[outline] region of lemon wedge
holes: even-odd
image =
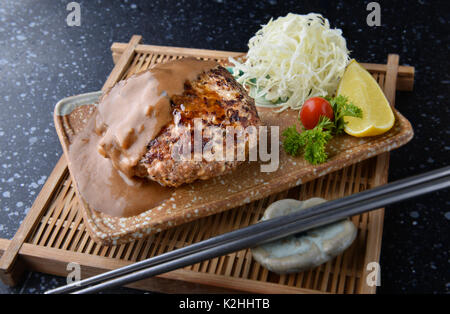
[[[348,134],[357,137],[376,136],[384,133],[391,129],[395,121],[394,115],[389,103],[379,85],[369,72],[363,68],[354,58],[348,65],[338,86],[337,94],[348,97],[351,102],[362,109],[363,113],[363,118],[348,117],[344,117],[344,121],[347,122],[344,130]]]

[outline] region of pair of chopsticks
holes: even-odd
[[[209,259],[251,247],[334,222],[391,204],[432,192],[450,187],[450,166],[439,169],[391,183],[342,198],[317,205],[298,212],[265,221],[227,233],[169,252],[95,276],[45,292],[48,294],[67,293],[85,294],[97,292],[105,289],[124,285],[190,265]]]

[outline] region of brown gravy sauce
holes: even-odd
[[[69,148],[69,154],[70,164],[79,192],[91,208],[111,216],[122,217],[128,217],[137,215],[160,204],[174,192],[173,188],[164,187],[153,181],[135,177],[135,168],[142,157],[145,153],[148,143],[158,135],[161,129],[173,119],[170,103],[171,97],[183,93],[185,81],[195,80],[201,73],[206,72],[218,64],[213,61],[200,61],[193,58],[185,58],[156,66],[149,70],[119,82],[110,90],[101,97],[97,110],[89,120],[85,128],[77,134]]]

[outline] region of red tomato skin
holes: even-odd
[[[332,107],[328,101],[321,97],[314,97],[305,101],[300,112],[300,119],[305,129],[313,129],[318,123],[321,116],[326,116],[332,121],[334,121],[334,113]]]

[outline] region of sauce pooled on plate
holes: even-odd
[[[201,74],[217,66],[215,61],[201,61],[191,58],[185,58],[180,60],[158,65],[145,72],[133,76],[128,79],[119,82],[101,97],[97,110],[90,119],[85,127],[75,138],[69,148],[70,166],[80,194],[91,208],[111,216],[128,217],[137,215],[160,204],[170,196],[174,189],[161,186],[156,182],[136,177],[136,168],[143,155],[149,142],[157,137],[162,128],[173,120],[170,101],[172,96],[182,94],[186,81],[194,80]]]

